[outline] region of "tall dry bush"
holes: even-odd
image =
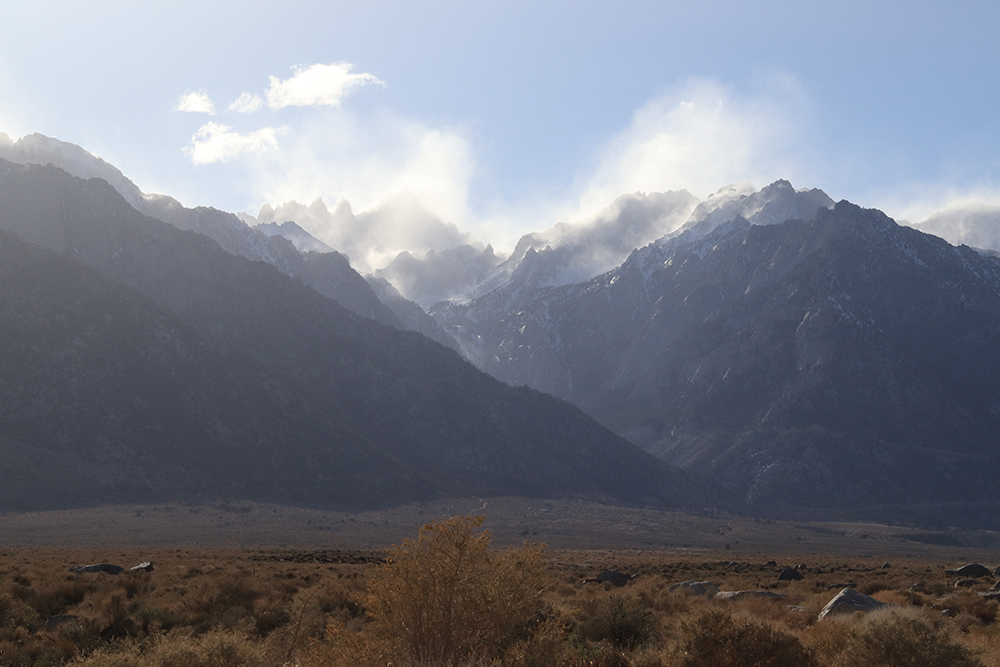
[[[366,633],[386,642],[396,654],[396,661],[420,665],[457,666],[472,659],[489,660],[501,657],[507,647],[521,637],[539,613],[541,604],[543,560],[541,547],[530,546],[499,552],[490,551],[490,532],[482,529],[483,517],[460,516],[420,528],[416,541],[408,539],[391,550],[385,563],[379,567],[369,584],[366,606],[371,622]]]
[[[736,620],[728,614],[710,610],[693,621],[682,624],[683,639],[679,648],[678,664],[684,667],[809,667],[815,664],[813,658],[796,637],[776,629],[765,623],[749,620]]]
[[[579,635],[584,639],[598,642],[607,641],[620,650],[631,650],[649,641],[655,628],[654,613],[639,606],[634,600],[620,596],[612,596],[595,602],[592,612],[581,621],[577,629]]]
[[[838,667],[861,665],[868,667],[982,667],[982,663],[973,651],[959,644],[942,632],[934,629],[918,617],[890,610],[873,612],[850,631],[838,655],[831,662]]]

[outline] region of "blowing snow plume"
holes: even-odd
[[[248,223],[279,223],[294,221],[333,248],[348,255],[353,266],[360,272],[369,273],[385,266],[403,251],[422,253],[432,250],[438,251],[475,242],[468,234],[462,232],[452,223],[446,223],[423,207],[412,193],[402,192],[385,198],[375,207],[355,214],[349,202],[342,197],[331,211],[320,197],[308,205],[292,201],[274,207],[264,204],[256,217],[243,216]]]

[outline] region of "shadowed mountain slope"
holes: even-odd
[[[472,367],[453,352],[415,333],[399,331],[360,317],[271,266],[225,253],[215,242],[141,215],[104,181],[76,179],[53,167],[23,166],[0,162],[0,226],[31,242],[65,255],[133,288],[180,317],[197,332],[246,357],[276,377],[266,382],[285,384],[328,429],[354,431],[374,446],[373,459],[383,455],[402,462],[382,480],[378,464],[369,468],[372,479],[359,472],[358,484],[381,488],[413,489],[414,496],[467,491],[592,496],[651,503],[700,504],[704,496],[683,474],[665,466],[593,422],[572,405],[526,388],[510,388]],[[230,428],[223,423],[191,439],[189,447],[218,451],[217,433]],[[91,422],[95,440],[107,439],[115,449],[131,447],[97,422]],[[266,446],[278,460],[290,444],[276,425],[276,435],[266,438]],[[31,446],[52,447],[43,431],[17,438]],[[318,473],[304,478],[298,493],[322,499],[322,491],[304,485],[307,478],[320,485]],[[215,378],[219,391],[240,392],[240,387]],[[401,493],[377,497],[372,502],[393,502]],[[212,391],[205,390],[205,401],[218,400]],[[31,378],[18,375],[12,381],[31,383]],[[424,484],[410,469],[418,470],[428,480]],[[272,494],[292,493],[283,486]]]
[[[206,495],[365,505],[433,493],[433,480],[378,447],[355,429],[349,416],[314,402],[293,379],[281,377],[229,344],[205,335],[166,308],[122,284],[65,257],[26,242],[5,231],[0,231],[0,422],[3,432],[0,501],[3,507],[53,507],[80,502],[131,501]]]

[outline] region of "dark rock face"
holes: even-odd
[[[0,308],[5,314],[0,342],[0,442],[14,482],[0,484],[4,501],[18,505],[205,495],[369,506],[452,493],[578,494],[661,503],[703,503],[704,493],[686,478],[597,425],[572,405],[525,388],[510,388],[471,367],[452,351],[411,332],[403,332],[360,317],[271,266],[226,253],[212,240],[142,216],[101,180],[80,181],[53,167],[17,166],[0,162],[0,227],[62,255],[31,246],[8,233],[0,236]],[[42,477],[63,494],[48,502],[34,491]]]
[[[721,225],[705,236],[683,235],[636,250],[621,267],[583,284],[536,290],[527,299],[499,293],[437,313],[445,326],[465,327],[480,340],[477,364],[511,384],[525,384],[570,400],[613,430],[669,462],[713,477],[758,510],[778,515],[947,520],[980,525],[997,522],[989,508],[1000,500],[996,433],[1000,431],[1000,261],[899,225],[880,213],[842,202],[832,210],[821,208],[813,219],[758,227],[739,219]]]
[[[820,621],[829,616],[843,614],[851,614],[858,611],[866,612],[883,607],[887,605],[869,596],[860,593],[850,588],[845,588],[832,599],[822,610],[818,617]]]
[[[805,577],[797,570],[792,568],[784,568],[780,573],[778,577],[778,581],[794,581],[801,580]]]

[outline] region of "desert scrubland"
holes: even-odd
[[[378,512],[344,513],[243,503],[101,508],[0,515],[0,665],[172,666],[499,665],[633,666],[690,665],[1000,665],[998,602],[981,595],[996,582],[991,575],[965,581],[944,571],[975,561],[994,569],[994,535],[861,524],[801,523],[620,508],[570,502],[497,499],[427,503]],[[817,620],[822,608],[846,586],[890,605],[869,613],[858,612]],[[691,580],[722,591],[758,591],[735,599],[670,588]],[[69,572],[72,566],[106,562],[125,567],[122,574]],[[621,587],[587,580],[612,569],[634,577]],[[802,580],[778,581],[783,568],[795,568]],[[145,560],[154,563],[152,572],[128,570]]]

